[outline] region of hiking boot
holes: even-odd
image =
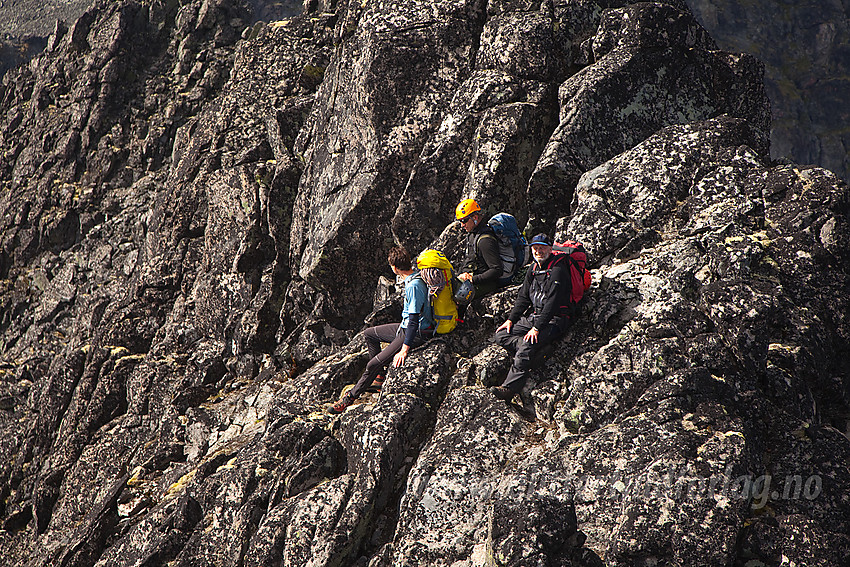
[[[365,390],[365,392],[372,393],[380,393],[384,382],[385,378],[384,376],[378,375],[373,381]]]
[[[495,386],[490,388],[490,391],[499,399],[507,402],[511,400],[516,394],[510,389],[503,386]]]
[[[327,413],[332,414],[340,414],[352,404],[353,400],[346,394],[337,402],[327,409]]]

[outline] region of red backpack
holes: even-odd
[[[587,256],[586,251],[582,243],[575,241],[568,240],[563,242],[555,242],[552,249],[554,254],[566,256],[570,266],[572,288],[571,295],[571,301],[574,305],[581,300],[584,294],[591,286],[592,280],[590,271],[586,267]]]

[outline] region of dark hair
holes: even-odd
[[[388,260],[389,264],[403,271],[407,271],[411,269],[412,265],[410,255],[404,247],[398,246],[391,249],[388,255]]]

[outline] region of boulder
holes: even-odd
[[[459,561],[469,562],[477,546],[486,546],[488,503],[496,487],[498,475],[506,465],[513,445],[525,431],[525,422],[488,393],[477,389],[465,388],[452,392],[441,406],[433,434],[410,472],[404,496],[401,501],[398,526],[392,544],[392,560],[387,565],[453,564]]]
[[[356,298],[369,297],[374,280],[386,262],[391,212],[402,193],[412,164],[424,145],[434,120],[469,72],[469,62],[481,15],[475,2],[417,4],[397,3],[390,6],[367,5],[352,23],[354,30],[341,47],[342,51],[327,70],[306,126],[300,133],[295,147],[305,163],[293,212],[290,255],[294,274],[327,294],[335,327],[348,327],[368,313],[370,306]]]
[[[477,199],[488,215],[505,209],[523,219],[525,210],[524,195],[525,181],[554,125],[556,111],[554,86],[538,81],[519,78],[499,69],[482,69],[474,72],[457,90],[439,126],[426,143],[412,170],[392,222],[393,234],[413,251],[423,249],[454,220],[454,210],[461,198],[469,196]]]
[[[692,122],[727,114],[747,120],[761,140],[754,148],[762,154],[767,150],[769,126],[769,104],[764,92],[761,64],[750,56],[726,54],[714,50],[710,39],[692,17],[663,4],[643,3],[605,13],[594,43],[599,59],[569,78],[560,87],[560,123],[550,138],[529,182],[527,200],[534,227],[548,228],[560,217],[575,211],[566,206],[571,201],[574,188],[582,174],[636,145],[665,126]]]

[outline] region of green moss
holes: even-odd
[[[316,65],[308,64],[303,67],[303,74],[309,78],[320,82],[323,78],[326,68],[327,67],[314,66]]]
[[[576,434],[578,432],[582,422],[582,411],[577,408],[573,408],[565,418],[564,424],[568,432]]]
[[[263,22],[257,22],[251,29],[245,41],[252,41],[256,39],[259,35],[264,26]],[[284,26],[289,22],[286,21],[282,22],[275,22],[269,26],[275,28]]]

